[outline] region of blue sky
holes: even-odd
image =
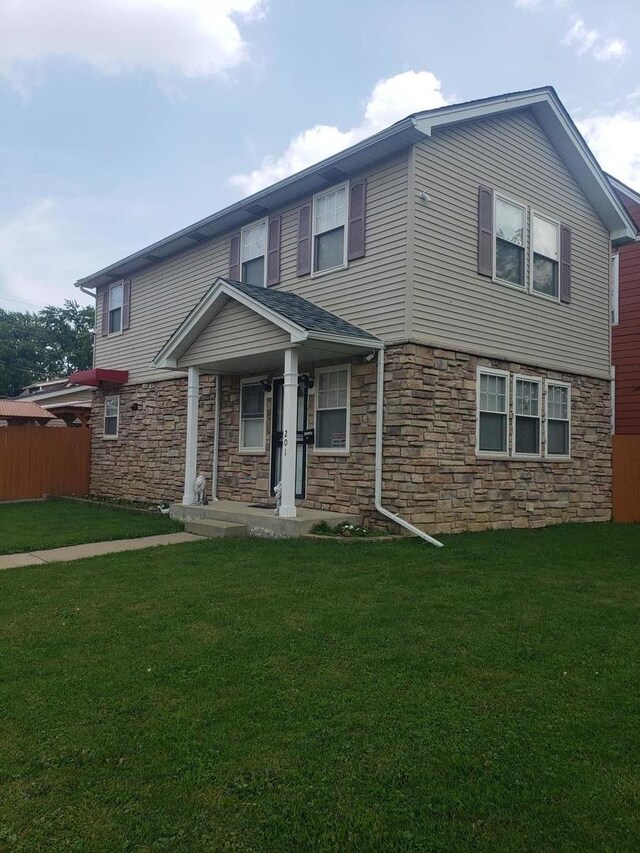
[[[0,308],[25,311],[79,296],[72,282],[182,227],[417,110],[547,84],[553,84],[606,170],[640,188],[640,2],[633,0],[339,0],[0,0]]]

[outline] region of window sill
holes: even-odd
[[[318,449],[315,448],[309,451],[311,455],[324,456],[350,456],[350,450],[348,449],[319,448]]]
[[[551,454],[551,455],[547,454],[544,458],[545,461],[552,462],[571,462],[573,458],[569,455],[555,455]]]
[[[118,440],[118,435],[105,435],[103,434],[102,438],[105,440],[110,441],[114,441]]]
[[[508,453],[497,452],[481,451],[476,450],[475,454],[478,459],[491,461],[492,460],[499,460],[503,461],[512,459],[512,456]]]
[[[112,332],[108,333],[106,337],[111,338],[118,337],[122,336],[123,332],[123,330],[121,330],[117,332]]]
[[[341,265],[323,270],[315,271],[311,272],[311,278],[317,278],[336,272],[347,269],[348,267],[348,262],[346,262]]]
[[[532,287],[529,292],[534,296],[556,304],[559,304],[561,300],[559,296],[553,296],[540,292],[536,290]]]
[[[509,282],[499,279],[494,276],[491,280],[494,283],[507,288],[514,291],[527,294],[527,288],[525,284],[520,285]]]
[[[266,448],[239,448],[237,452],[241,455],[254,456],[263,456],[267,455]]]
[[[513,453],[511,457],[515,460],[530,461],[539,461],[543,458],[541,453],[534,454],[520,453]]]

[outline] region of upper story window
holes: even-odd
[[[242,380],[240,394],[240,450],[258,452],[264,451],[265,447],[265,391],[261,380]]]
[[[538,214],[528,205],[507,197],[485,186],[480,186],[478,192],[478,273],[500,283],[515,287],[535,295],[567,304],[571,302],[572,252],[572,229],[549,216]]]
[[[318,272],[343,267],[346,263],[346,227],[347,205],[347,187],[344,185],[333,190],[315,196],[313,202],[313,271]]]
[[[521,287],[525,287],[525,247],[526,209],[520,206],[500,197],[496,197],[495,219],[496,223],[495,234],[495,278]]]
[[[109,293],[108,334],[116,334],[122,331],[123,292],[123,284],[121,282],[110,286]]]
[[[241,262],[241,279],[243,283],[259,286],[264,286],[266,282],[266,261],[265,263],[267,244],[267,220],[260,222],[242,229],[240,254]]]
[[[537,293],[555,298],[558,298],[559,276],[560,239],[559,224],[535,214],[532,217],[532,250],[533,254],[532,271],[532,289]]]
[[[619,322],[619,254],[614,254],[611,258],[611,324],[616,326]]]
[[[109,438],[118,438],[119,416],[119,396],[105,397],[103,436]]]

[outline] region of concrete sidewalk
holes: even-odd
[[[200,541],[204,537],[184,532],[150,536],[132,539],[117,540],[83,544],[16,554],[0,555],[0,570],[18,567],[76,560],[99,555],[135,550],[158,546],[169,545]]]

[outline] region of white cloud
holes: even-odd
[[[119,74],[139,70],[149,71],[162,75],[179,75],[194,78],[223,74],[247,59],[247,46],[241,35],[238,20],[247,21],[263,13],[263,0],[79,0],[0,0],[0,72],[21,87],[37,73],[43,60],[62,57],[80,60],[107,74]]]
[[[582,18],[574,16],[571,20],[571,25],[562,40],[562,44],[573,48],[579,56],[587,54],[602,62],[622,60],[629,51],[625,42],[617,38],[603,38],[598,29],[588,27]]]
[[[96,234],[88,232],[87,222],[100,218],[99,202],[94,204],[81,199],[61,200],[51,197],[43,197],[24,204],[17,210],[0,215],[0,294],[13,302],[0,300],[0,307],[10,310],[34,310],[18,303],[22,300],[37,305],[62,304],[65,299],[75,299],[84,304],[90,303],[90,299],[73,287],[73,283],[88,271],[99,268],[107,261],[108,248]],[[105,223],[105,211],[95,230]],[[114,209],[111,216],[117,217]]]
[[[235,175],[230,178],[230,183],[240,189],[244,195],[248,195],[285,177],[301,170],[351,145],[414,112],[445,106],[450,101],[441,93],[441,81],[429,71],[408,71],[379,81],[375,86],[366,104],[362,121],[351,129],[343,130],[331,125],[316,125],[295,135],[281,155],[265,157],[260,166],[249,173]]]
[[[633,188],[640,189],[640,115],[625,110],[609,115],[595,116],[579,121],[578,126],[603,168],[608,172]]]
[[[539,8],[542,0],[515,0],[515,7],[529,10]]]

